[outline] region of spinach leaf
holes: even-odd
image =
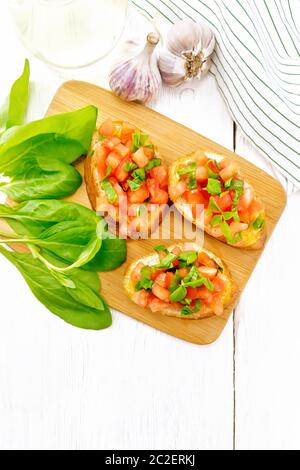
[[[124,263],[126,259],[127,255],[127,247],[125,239],[112,238],[104,238],[102,241],[102,245],[100,250],[92,260],[83,267],[83,269],[96,272],[107,272],[116,269]]]
[[[55,198],[62,198],[73,194],[80,186],[82,182],[82,178],[78,171],[73,166],[66,164],[58,159],[51,159],[45,156],[39,157],[34,157],[28,154],[21,160],[17,159],[11,161],[4,174],[7,177],[9,177],[9,181],[0,183],[0,192],[4,192],[8,197],[17,202],[20,202],[32,199]],[[0,173],[1,171],[1,157],[0,159]]]
[[[88,106],[77,111],[50,116],[40,120],[31,122],[15,129],[12,133],[4,134],[0,140],[0,160],[4,157],[9,150],[13,153],[17,156],[21,148],[17,146],[22,145],[22,153],[25,154],[32,150],[32,139],[35,143],[35,138],[38,140],[43,138],[46,134],[52,134],[57,135],[58,140],[60,135],[65,139],[77,142],[81,149],[74,154],[65,153],[64,158],[66,163],[70,163],[74,161],[82,155],[88,150],[96,124],[97,114],[97,108],[93,106]],[[46,149],[49,158],[54,157],[59,158],[57,155],[49,154],[48,145]],[[18,149],[12,150],[14,147],[18,147]]]
[[[40,302],[53,313],[68,323],[74,326],[85,329],[99,330],[110,326],[112,322],[111,314],[109,308],[104,300],[99,295],[100,282],[96,273],[88,273],[78,269],[69,274],[71,280],[76,288],[67,288],[38,260],[33,258],[30,254],[12,252],[0,247],[0,251],[7,259],[13,263],[23,276],[33,293]],[[57,262],[56,260],[49,258],[50,261]]]
[[[0,218],[4,218],[15,232],[21,236],[41,239],[40,246],[54,254],[66,262],[74,263],[87,245],[94,238],[98,223],[102,223],[101,229],[103,241],[102,246],[93,259],[83,266],[83,269],[97,272],[108,271],[118,268],[126,259],[126,241],[121,239],[116,238],[108,232],[104,220],[89,209],[77,204],[66,201],[46,200],[27,201],[14,207],[4,205],[0,205]]]
[[[0,110],[0,135],[8,129],[22,124],[27,110],[28,101],[29,97],[29,86],[30,68],[29,61],[26,59],[23,72],[21,76],[15,81],[12,87],[9,95],[6,101]]]

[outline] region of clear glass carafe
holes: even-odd
[[[129,0],[10,0],[11,10],[18,35],[27,49],[40,59],[54,66],[65,68],[76,68],[85,66],[96,62],[111,52],[117,43],[125,27]]]

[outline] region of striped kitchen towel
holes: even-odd
[[[267,158],[299,189],[300,185],[300,32],[298,20],[300,24],[300,0],[132,0],[133,4],[153,19],[159,15],[171,23],[184,19],[206,22],[215,33],[217,41],[211,72],[215,77],[225,101],[235,121],[242,131]]]

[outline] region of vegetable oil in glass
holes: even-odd
[[[112,51],[119,39],[124,29],[127,17],[128,5],[128,0],[10,0],[11,10],[18,35],[25,46],[29,50],[40,59],[52,65],[63,68],[77,68],[92,64],[103,58]]]

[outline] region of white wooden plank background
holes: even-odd
[[[220,339],[211,346],[203,347],[188,344],[156,331],[114,311],[112,328],[102,332],[85,332],[66,325],[51,314],[33,298],[22,278],[6,260],[0,258],[1,313],[0,346],[0,449],[181,449],[286,448],[300,448],[299,420],[300,408],[298,402],[300,383],[297,364],[300,348],[297,336],[299,326],[297,299],[299,252],[296,245],[299,222],[299,194],[291,197],[284,217],[243,296],[235,316],[235,351],[233,321],[229,321]],[[152,106],[159,111],[232,149],[233,145],[233,123],[211,76],[200,82],[175,91],[165,89]],[[32,67],[32,97],[28,119],[38,118],[44,113],[59,84],[66,79],[75,78],[89,80],[106,87],[107,64],[102,62],[91,68],[66,74],[52,70],[31,57]],[[11,27],[5,4],[0,7],[0,40],[2,57],[0,99],[4,98],[11,84],[21,69],[26,52],[18,42]],[[237,151],[269,171],[269,166],[237,133]],[[143,29],[144,21],[141,17],[137,23]],[[234,363],[236,368],[234,389]]]

